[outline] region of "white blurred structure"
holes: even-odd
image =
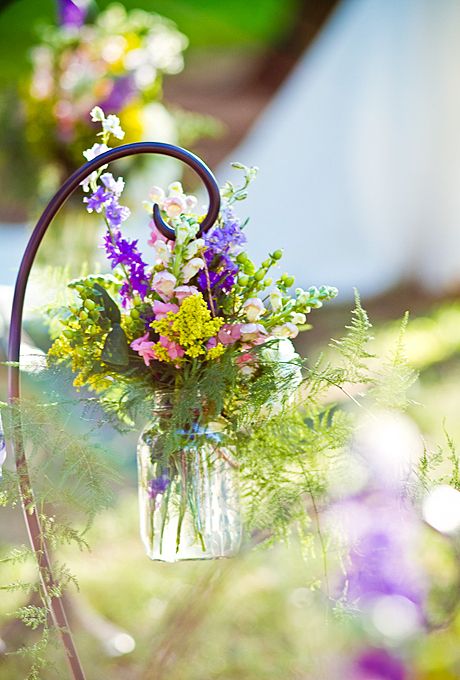
[[[429,287],[448,287],[460,283],[460,2],[456,0],[345,0],[241,145],[229,159],[260,167],[260,173],[241,212],[252,217],[248,229],[253,256],[262,260],[268,250],[285,247],[284,267],[296,275],[299,285],[328,283],[340,287],[342,296],[351,295],[353,285],[366,294],[374,294],[402,280],[413,279]],[[228,162],[219,172],[220,180],[228,176]]]

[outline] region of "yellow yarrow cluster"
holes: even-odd
[[[199,293],[188,297],[183,300],[178,312],[168,312],[164,318],[150,324],[156,332],[181,346],[187,356],[193,359],[206,354],[206,359],[216,359],[224,353],[225,347],[219,342],[214,348],[206,349],[205,345],[208,340],[217,334],[224,322],[222,318],[212,318],[203,296]],[[159,359],[172,361],[164,350],[165,359],[158,355],[158,350],[161,354],[164,349],[161,345],[155,345],[155,350]]]

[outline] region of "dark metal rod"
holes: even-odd
[[[217,183],[211,171],[198,157],[184,149],[172,145],[156,142],[140,142],[117,147],[106,152],[89,161],[71,175],[52,198],[35,226],[25,250],[19,269],[15,286],[9,334],[8,361],[13,363],[8,366],[8,402],[15,407],[20,406],[20,377],[19,364],[24,302],[27,284],[32,266],[39,247],[52,220],[73,192],[90,173],[112,161],[129,156],[140,154],[158,154],[173,157],[184,162],[196,172],[205,184],[209,197],[208,213],[200,225],[200,233],[207,231],[216,221],[220,207],[220,195]],[[14,408],[11,421],[12,430],[7,442],[8,453],[15,459],[24,516],[30,541],[37,560],[42,586],[50,604],[53,620],[59,631],[73,680],[85,680],[85,676],[69,626],[62,599],[51,595],[53,583],[52,568],[35,501],[24,449],[19,409]],[[155,204],[153,217],[158,230],[171,240],[175,238],[174,230],[162,220],[158,207]]]

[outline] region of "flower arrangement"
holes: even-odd
[[[184,66],[183,54],[188,42],[186,36],[179,31],[173,22],[157,14],[137,9],[128,11],[120,4],[115,3],[95,14],[86,2],[75,3],[70,0],[59,0],[60,20],[57,26],[48,26],[43,29],[40,42],[31,51],[32,69],[28,80],[23,84],[21,95],[28,148],[46,165],[47,171],[42,179],[45,186],[51,185],[54,177],[58,182],[78,165],[82,147],[88,143],[92,135],[88,117],[92,108],[98,104],[121,116],[125,127],[127,141],[149,137],[190,144],[197,138],[214,129],[211,118],[168,108],[163,102],[162,84],[165,76],[179,73]],[[186,139],[178,139],[183,134]]]
[[[162,546],[171,513],[160,509],[159,504],[172,490],[174,481],[178,487],[174,550],[178,553],[187,505],[192,510],[193,542],[197,538],[205,552],[206,517],[199,516],[204,503],[202,486],[195,487],[188,480],[191,465],[208,475],[207,489],[215,484],[216,455],[233,465],[231,452],[219,433],[250,426],[281,407],[301,381],[301,362],[290,340],[308,328],[307,315],[336,296],[338,290],[329,286],[297,288],[293,297],[290,292],[295,278],[286,273],[269,276],[270,270],[278,267],[283,252],[273,251],[258,268],[247,254],[245,228],[235,210],[235,203],[244,197],[257,169],[235,164],[245,175],[241,188],[228,183],[223,187],[221,211],[215,224],[207,233],[200,234],[201,215],[196,196],[185,194],[179,181],[171,184],[167,192],[154,185],[144,205],[150,215],[156,203],[164,219],[175,229],[175,240],[169,240],[159,232],[151,219],[148,249],[142,253],[138,241],[126,237],[121,229],[131,212],[120,202],[125,180],[107,172],[107,166],[93,172],[83,183],[86,210],[103,216],[106,228],[102,244],[111,268],[111,274],[81,278],[68,284],[74,297],[68,306],[55,310],[57,336],[48,354],[51,361],[69,364],[76,375],[74,385],[79,388],[86,386],[99,393],[102,404],[115,409],[126,420],[134,404],[142,404],[152,414],[160,408],[162,417],[143,432],[140,470],[144,493],[150,505],[148,515],[150,552],[156,554],[152,543],[160,531],[159,553],[167,549],[170,559],[174,548]],[[110,137],[123,138],[119,118],[96,107],[91,112],[92,121],[101,125],[100,140],[83,153],[89,160],[109,149]],[[232,483],[224,482],[221,474],[219,488],[235,499]],[[153,450],[161,437],[161,455]],[[223,524],[230,514],[227,510],[221,514]],[[161,518],[159,531],[153,514]]]
[[[103,245],[112,270],[111,275],[82,278],[69,284],[78,300],[63,311],[60,321],[63,328],[48,354],[60,361],[69,362],[76,373],[75,386],[87,385],[97,391],[110,390],[114,379],[147,382],[153,390],[183,386],[189,372],[205,371],[210,363],[230,354],[235,361],[241,380],[251,380],[259,368],[260,348],[272,347],[309,328],[306,315],[336,296],[337,290],[331,286],[311,287],[307,291],[297,287],[294,298],[289,292],[295,278],[283,272],[274,280],[268,276],[270,269],[276,267],[283,255],[280,250],[275,251],[257,268],[245,252],[246,237],[242,223],[235,211],[235,202],[241,199],[257,170],[235,164],[246,175],[241,189],[227,182],[222,191],[223,203],[217,223],[207,234],[199,235],[201,216],[197,209],[197,197],[184,193],[180,182],[171,183],[167,193],[154,185],[144,205],[149,214],[157,202],[162,214],[175,229],[176,238],[173,242],[160,234],[151,219],[147,254],[141,253],[138,240],[129,240],[120,228],[130,215],[130,209],[120,203],[125,181],[104,170],[95,171],[84,183],[86,210],[102,215],[106,226]],[[111,136],[122,139],[124,134],[117,116],[113,114],[106,116],[99,106],[91,111],[92,121],[101,124],[100,140],[83,153],[88,160],[106,151]]]

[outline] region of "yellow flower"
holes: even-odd
[[[225,351],[225,347],[222,343],[218,343],[215,347],[211,348],[207,351],[207,354],[206,359],[209,360],[215,359],[221,356]]]
[[[175,314],[175,318],[172,324],[172,329],[178,336],[178,343],[185,348],[196,344],[205,342],[213,336],[217,334],[223,323],[223,319],[219,318],[212,319],[210,312],[201,293],[184,298],[179,311]]]

